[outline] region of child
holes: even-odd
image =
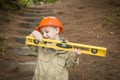
[[[79,57],[78,57],[81,53],[80,54],[80,50],[76,49],[72,49],[74,50],[70,52],[67,51],[57,50],[49,48],[42,47],[38,47],[37,51],[38,53],[37,63],[33,78],[33,80],[68,80],[68,68],[73,67],[77,64],[78,64],[79,60]],[[63,28],[61,23],[57,18],[53,17],[49,17],[51,16],[43,18],[38,27],[36,27],[34,31],[30,34],[30,36],[34,36],[37,40],[42,41],[43,38],[57,40],[61,41],[60,36],[59,38],[59,33],[63,32]],[[47,43],[45,44],[56,45],[55,43],[54,43]]]

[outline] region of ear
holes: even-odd
[[[56,33],[58,34],[60,32],[60,28],[58,27],[56,27]]]

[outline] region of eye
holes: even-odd
[[[46,31],[46,33],[49,33],[49,31]]]
[[[41,32],[39,32],[43,35],[45,33]]]

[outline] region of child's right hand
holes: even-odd
[[[29,35],[35,37],[37,40],[42,41],[43,37],[42,37],[41,33],[35,30],[36,31],[34,31]]]

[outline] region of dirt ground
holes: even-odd
[[[61,0],[61,2],[58,2],[54,4],[48,4],[37,6],[35,7],[42,8],[48,8],[52,10],[56,17],[62,21],[64,28],[64,32],[61,34],[60,35],[67,38],[69,41],[77,43],[92,45],[97,46],[106,47],[107,49],[107,56],[105,57],[100,57],[88,55],[84,55],[84,54],[80,56],[80,61],[79,65],[69,71],[69,79],[72,80],[119,80],[120,76],[120,59],[120,25],[119,20],[120,14],[118,15],[120,8],[114,4],[113,4],[111,0]],[[19,61],[31,60],[31,61],[35,59],[34,57],[19,57],[18,55],[12,54],[12,51],[8,50],[5,54],[0,57],[0,71],[1,69],[0,76],[0,80],[21,80],[18,78],[24,77],[28,77],[34,75],[31,73],[18,72],[15,70],[10,70],[4,66],[3,67],[4,63],[8,63],[12,61],[16,62]],[[20,21],[17,19],[14,20],[14,22],[8,23],[3,24],[1,19],[1,25],[4,27],[1,27],[0,25],[0,31],[2,34],[5,30],[6,31],[8,36],[13,35],[19,34],[15,31],[16,29],[18,27],[16,27]],[[8,43],[13,43],[14,45],[14,41],[10,41],[8,40]],[[32,78],[26,78],[22,80],[27,80]],[[5,28],[4,28],[6,25],[7,29]],[[9,39],[11,37],[7,38]]]

